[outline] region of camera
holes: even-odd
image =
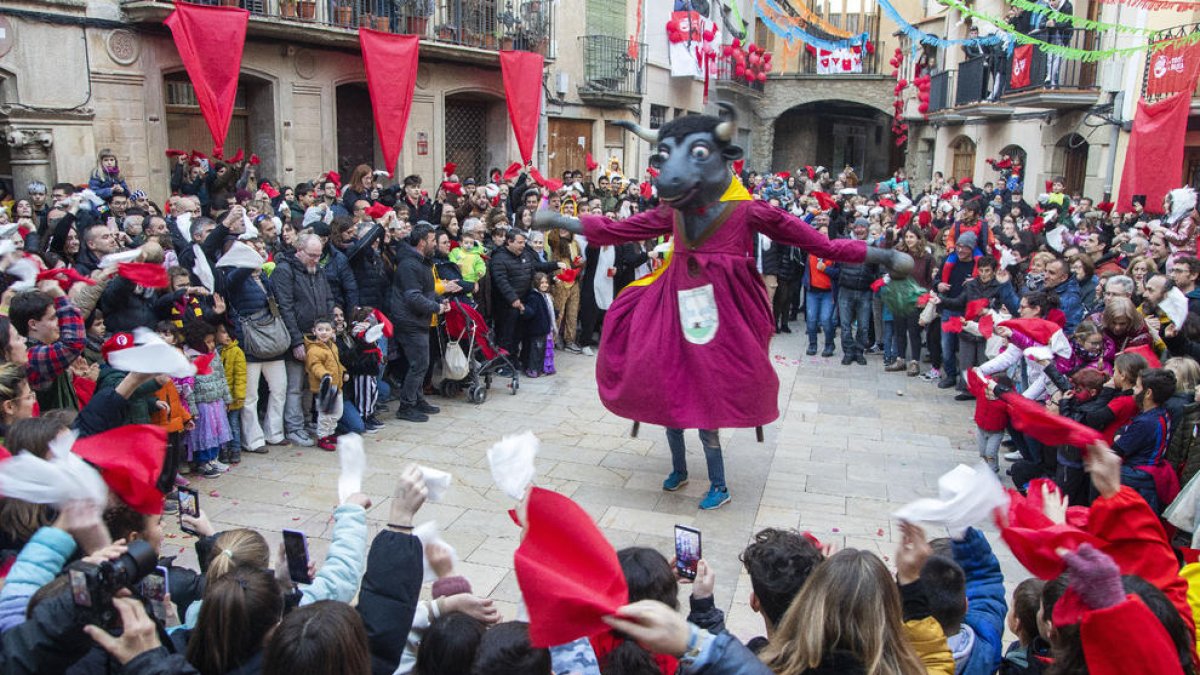
[[[78,561],[67,567],[71,591],[80,614],[87,622],[104,627],[113,626],[119,617],[112,603],[113,596],[121,589],[134,586],[157,567],[157,556],[152,546],[145,541],[135,540],[128,545],[127,551],[118,558],[97,564]]]

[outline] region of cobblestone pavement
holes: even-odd
[[[593,357],[558,352],[558,375],[522,381],[515,397],[501,384],[483,405],[431,397],[443,410],[426,424],[399,422],[386,413],[387,426],[365,440],[369,472],[363,489],[375,502],[368,514],[372,534],[384,525],[396,477],[407,462],[417,462],[452,472],[455,482],[442,503],[425,505],[417,521],[435,520],[462,561],[457,570],[469,578],[477,594],[494,598],[506,618],[516,617],[520,596],[512,564],[519,533],[505,512],[513,503],[494,486],[484,452],[503,435],[532,429],[541,440],[538,484],[572,497],[594,517],[615,547],[652,546],[670,557],[675,523],[702,529],[704,555],[717,573],[717,605],[727,610],[729,628],[745,639],[762,632],[762,622],[747,605],[751,587],[737,557],[754,532],[769,525],[809,530],[823,541],[875,551],[891,563],[900,532],[888,514],[913,498],[936,495],[936,479],[957,464],[976,461],[970,403],[957,402],[933,384],[898,373],[883,373],[880,357],[869,357],[867,366],[840,366],[840,358],[803,357],[803,337],[781,334],[771,346],[779,379],[781,419],[765,428],[765,443],[757,443],[752,429],[721,431],[732,502],[716,512],[700,512],[696,506],[707,487],[702,449],[694,431],[687,434],[691,483],[675,494],[660,490],[671,463],[662,428],[643,426],[638,438],[630,438],[630,423],[607,412],[597,398]],[[271,448],[270,455],[243,455],[243,462],[218,480],[192,479],[201,494],[201,505],[219,529],[244,526],[259,529],[275,545],[284,527],[306,531],[314,559],[321,560],[328,546],[338,473],[337,455],[314,448]],[[193,539],[180,533],[173,517],[169,517],[165,554],[179,553],[184,564],[194,564]],[[987,526],[1010,588],[1028,575]],[[653,373],[646,373],[646,386],[654,387]]]

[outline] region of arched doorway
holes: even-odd
[[[337,139],[337,167],[344,179],[349,179],[354,168],[360,164],[375,165],[375,130],[373,114],[369,93],[365,83],[354,82],[340,85],[336,89]],[[395,171],[395,167],[385,167],[389,170]]]
[[[950,178],[956,182],[965,177],[973,177],[976,154],[976,142],[965,136],[960,136],[951,143],[951,155]]]
[[[1014,164],[1020,166],[1020,172],[1014,172],[1020,184],[1023,185],[1025,180],[1025,173],[1027,166],[1027,153],[1021,146],[1014,144],[1010,144],[1002,149],[999,153],[1001,157],[1007,157],[1012,160]]]
[[[1064,177],[1065,192],[1072,195],[1082,193],[1086,179],[1089,145],[1081,135],[1072,133],[1059,140],[1055,147],[1053,158],[1053,177]]]
[[[262,163],[257,174],[261,177],[279,177],[275,139],[277,126],[273,84],[268,80],[244,73],[239,78],[230,126],[223,146],[227,156],[232,156],[239,148],[243,149],[246,157],[257,153]],[[194,88],[185,70],[164,74],[165,108],[169,147],[187,150],[195,149],[207,153],[212,147],[212,137],[201,113]]]
[[[899,163],[900,159],[891,140],[891,116],[869,106],[845,101],[826,100],[805,104],[789,109],[776,119],[771,169],[792,171],[805,165],[826,166],[834,175],[848,165],[852,166],[863,182],[868,184],[887,178]]]

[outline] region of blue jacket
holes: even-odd
[[[89,187],[97,196],[106,201],[110,201],[112,197],[112,192],[113,188],[118,186],[122,188],[128,197],[131,193],[124,179],[115,180],[107,175],[102,175],[94,172],[89,181]]]
[[[1069,335],[1073,333],[1076,327],[1082,320],[1084,316],[1084,309],[1081,298],[1081,292],[1076,278],[1072,275],[1068,280],[1050,290],[1057,294],[1060,304],[1060,308],[1066,316],[1066,322],[1064,328],[1064,334]]]
[[[0,595],[0,632],[5,632],[25,622],[26,609],[31,597],[42,587],[54,579],[61,571],[76,549],[76,541],[64,531],[53,527],[43,527],[38,529],[30,540],[21,550],[8,575]]]
[[[1003,640],[1007,608],[1003,576],[999,563],[983,533],[975,528],[970,528],[963,540],[952,542],[954,558],[965,572],[968,609],[963,622],[975,632],[975,643],[963,667],[956,669],[956,675],[991,675],[1000,666],[1004,647]]]

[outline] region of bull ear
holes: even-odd
[[[726,146],[721,150],[722,156],[726,161],[735,161],[741,159],[744,155],[743,149],[739,146],[733,144]]]

